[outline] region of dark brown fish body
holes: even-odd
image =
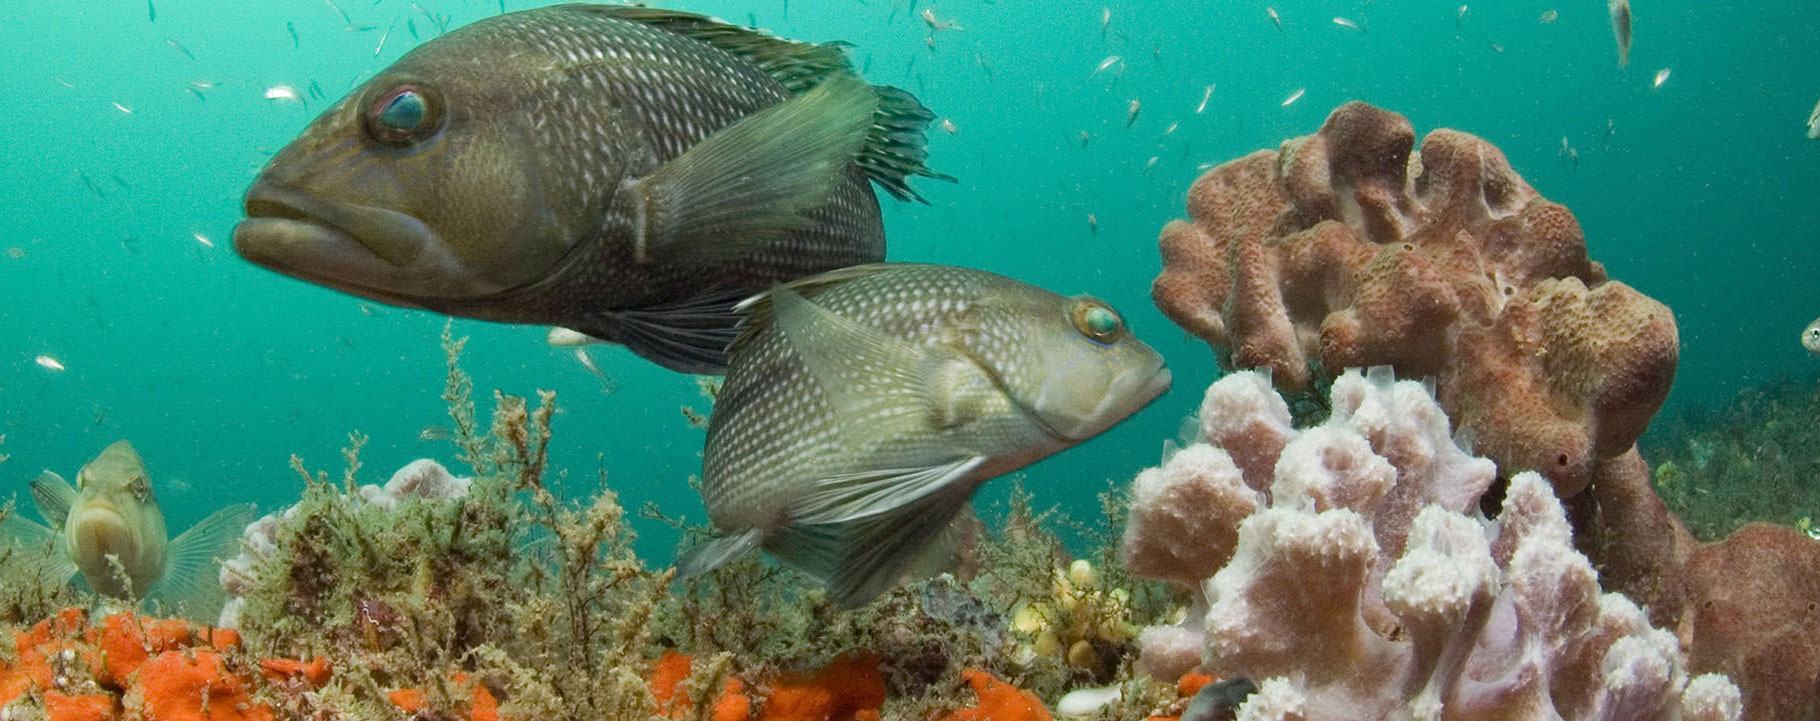
[[[922,131],[932,116],[906,93],[858,83],[837,48],[784,41],[701,17],[641,8],[569,5],[506,14],[469,25],[415,49],[327,112],[272,161],[246,195],[249,219],[236,230],[236,247],[251,260],[294,276],[382,302],[495,321],[562,326],[618,343],[679,371],[718,372],[738,317],[731,304],[779,281],[884,257],[884,237],[871,181],[908,199],[907,174],[937,175],[922,167]]]
[[[1608,9],[1619,56],[1619,67],[1623,69],[1627,65],[1632,42],[1632,25],[1633,19],[1629,0],[1608,0]]]

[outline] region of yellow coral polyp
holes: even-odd
[[[1048,613],[1037,605],[1022,603],[1014,609],[1011,626],[1015,632],[1034,635],[1044,630],[1048,625]]]

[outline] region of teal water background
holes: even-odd
[[[1148,299],[1160,226],[1182,214],[1183,194],[1202,168],[1315,131],[1333,106],[1357,98],[1406,114],[1420,133],[1442,125],[1474,133],[1498,145],[1533,186],[1574,211],[1609,273],[1674,308],[1684,347],[1672,405],[1720,403],[1744,386],[1815,367],[1796,335],[1820,310],[1820,142],[1805,139],[1802,125],[1820,93],[1820,5],[1638,1],[1631,66],[1620,71],[1604,2],[1507,0],[1459,6],[1432,2],[1197,1],[1062,2],[949,0],[932,7],[965,28],[934,34],[905,0],[673,1],[664,6],[716,15],[804,41],[845,40],[868,80],[909,88],[959,132],[931,129],[932,165],[961,179],[957,184],[918,182],[929,206],[884,202],[891,259],[979,266],[1066,293],[1090,292],[1112,302],[1175,369],[1176,390],[1117,429],[1023,473],[1037,500],[1091,518],[1096,492],[1152,464],[1218,371],[1209,351],[1160,316]],[[425,425],[444,425],[441,316],[378,305],[271,273],[238,259],[229,240],[243,190],[260,166],[322,108],[377,69],[436,32],[426,14],[448,15],[451,28],[501,11],[498,2],[336,0],[361,30],[322,0],[155,0],[155,21],[143,0],[93,0],[77,3],[10,1],[0,8],[0,188],[0,452],[0,496],[17,492],[43,467],[69,474],[114,439],[130,438],[146,457],[174,528],[184,528],[220,504],[250,499],[267,511],[293,501],[302,484],[286,465],[291,453],[338,476],[348,431],[370,433],[361,480],[373,483],[420,455],[454,464],[452,446],[416,439]],[[577,493],[592,487],[599,469],[630,508],[653,502],[668,514],[705,521],[686,479],[698,471],[702,432],[688,426],[678,406],[706,407],[694,383],[609,346],[592,351],[619,386],[610,396],[567,350],[544,346],[542,329],[456,320],[455,333],[472,337],[464,364],[481,391],[560,393],[554,460]],[[316,84],[331,97],[302,105],[263,98],[268,86]],[[639,551],[667,561],[675,535],[647,523]],[[43,353],[68,367],[55,373],[33,362]],[[1563,138],[1579,152],[1577,168],[1561,158]],[[1217,86],[1203,113],[1193,112],[1207,85]],[[1135,98],[1142,112],[1127,129],[1128,106]]]

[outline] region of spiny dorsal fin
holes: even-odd
[[[577,5],[571,7],[646,25],[694,39],[753,62],[793,93],[799,95],[833,76],[855,72],[842,49],[845,43],[812,44],[787,40],[756,30],[697,14],[645,7]],[[956,178],[927,168],[926,132],[935,115],[911,94],[895,87],[873,86],[879,96],[879,105],[857,161],[868,178],[899,200],[927,201],[907,185],[909,176],[920,176],[953,182]]]
[[[650,26],[703,42],[755,63],[792,92],[799,94],[817,85],[832,74],[853,70],[838,44],[815,44],[791,41],[704,15],[647,7],[588,5],[572,7]]]

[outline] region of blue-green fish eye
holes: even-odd
[[[429,88],[416,85],[407,84],[394,87],[371,102],[365,115],[367,132],[374,139],[384,144],[401,146],[417,142],[431,135],[439,127],[441,109],[437,98]]]
[[[414,130],[422,124],[427,113],[426,105],[422,95],[414,91],[408,90],[394,96],[381,111],[378,118],[380,122],[389,127],[400,130]]]
[[[1092,340],[1103,343],[1109,343],[1117,339],[1123,327],[1121,318],[1114,310],[1096,301],[1085,301],[1078,304],[1074,313],[1074,324],[1078,331]]]

